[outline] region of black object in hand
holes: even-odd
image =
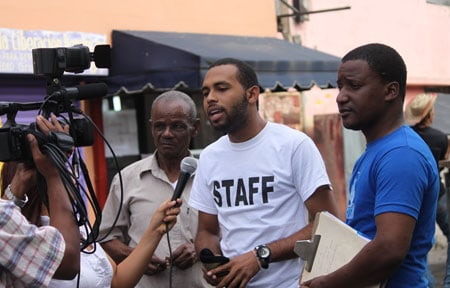
[[[206,248],[205,248],[200,251],[199,258],[207,270],[210,270],[228,262],[229,262],[229,258],[221,255],[214,255],[210,249]]]

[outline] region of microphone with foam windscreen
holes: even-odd
[[[74,87],[64,88],[53,93],[50,97],[64,97],[68,99],[75,100],[87,100],[106,96],[108,90],[108,86],[104,83],[92,83],[94,84],[79,85]]]
[[[180,168],[180,174],[174,191],[171,201],[175,200],[181,197],[181,195],[190,177],[195,171],[197,167],[197,159],[193,157],[186,157],[181,161]]]

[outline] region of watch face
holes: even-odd
[[[263,246],[258,249],[258,253],[259,257],[264,258],[266,258],[270,256],[270,249],[267,247]]]

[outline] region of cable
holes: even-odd
[[[169,224],[167,223],[165,223],[166,229],[166,236],[168,244],[169,256],[170,261],[169,262],[169,288],[172,288],[172,282],[173,264],[173,258],[171,246],[169,234]]]
[[[100,242],[107,238],[114,228],[117,222],[121,212],[124,195],[123,197],[123,181],[120,169],[115,152],[113,151],[112,147],[100,130],[95,124],[90,117],[86,115],[80,110],[76,110],[76,112],[85,117],[94,128],[103,140],[109,149],[113,157],[114,163],[117,170],[117,174],[119,178],[120,190],[120,204],[115,218],[109,230],[106,232],[104,236],[98,239],[95,240],[98,242]]]
[[[86,238],[81,240],[80,251],[87,253],[94,253],[96,249],[96,243],[104,239],[110,234],[118,219],[122,204],[119,206],[119,210],[110,229],[105,236],[99,239],[99,228],[101,221],[101,209],[95,194],[86,165],[82,158],[77,147],[74,150],[72,154],[72,162],[77,165],[70,165],[65,151],[62,151],[58,145],[51,142],[41,144],[41,149],[51,158],[55,166],[58,170],[59,174],[68,194],[70,200],[72,204],[74,216],[80,227],[86,234]],[[123,202],[123,183],[116,156],[112,148],[101,132],[89,117],[81,113],[97,131],[110,149],[113,155],[115,164],[119,171],[119,178],[121,189],[121,196],[120,203]],[[89,214],[85,202],[93,209],[94,222],[92,226],[89,220]],[[79,169],[81,169],[87,188],[87,191],[79,180]],[[69,117],[72,121],[68,120],[59,114],[69,126],[73,121],[73,116],[69,112]],[[42,191],[46,191],[46,185],[42,179],[40,182],[43,189]],[[89,245],[93,245],[94,249],[90,251],[84,251]],[[44,198],[46,206],[48,207],[48,198],[46,195]],[[72,112],[78,112],[74,108]]]
[[[91,244],[95,246],[96,242],[100,242],[107,238],[116,224],[121,212],[123,200],[123,181],[116,155],[110,144],[103,134],[90,117],[84,114],[82,110],[72,105],[69,109],[69,119],[65,118],[64,115],[59,115],[65,122],[65,124],[72,125],[74,117],[70,115],[73,113],[83,116],[95,130],[109,149],[113,157],[115,167],[116,167],[120,185],[120,204],[115,218],[109,230],[105,233],[103,237],[99,238],[99,228],[101,221],[101,209],[97,199],[89,176],[87,167],[82,159],[79,155],[78,149],[75,149],[74,154],[75,159],[76,165],[72,165],[74,173],[74,178],[77,178],[77,165],[81,169],[88,188],[88,193],[78,181],[76,181],[79,187],[84,193],[89,204],[94,209],[93,213],[95,217],[95,222],[93,226],[88,225],[87,229],[84,230],[87,232],[87,238],[83,245],[83,249]],[[84,253],[92,253],[96,251],[94,246],[94,251],[86,252]]]

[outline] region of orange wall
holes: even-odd
[[[45,30],[89,32],[110,35],[111,30],[115,29],[126,30],[149,30],[179,32],[191,32],[225,34],[248,36],[276,36],[276,23],[275,0],[229,0],[225,1],[209,0],[174,0],[170,1],[152,0],[131,0],[127,1],[107,0],[93,0],[66,1],[44,0],[35,1],[23,0],[1,0],[0,5],[0,27],[29,30]]]
[[[44,0],[0,0],[0,28],[28,30],[71,31],[101,34],[106,36],[109,44],[112,30],[148,30],[172,32],[189,32],[223,34],[246,36],[273,37],[277,36],[277,30],[275,4],[275,0],[228,0],[224,1],[212,0],[131,0],[127,1],[107,0],[90,0],[66,1]],[[97,151],[92,147],[86,147],[85,152],[87,165],[90,172],[90,179],[96,186],[95,190],[101,203],[105,200],[101,196],[106,195],[106,172],[102,168],[103,162],[95,161],[95,154],[104,151]],[[89,112],[92,107],[102,107],[89,104],[85,108]],[[97,126],[102,119],[97,119]]]

